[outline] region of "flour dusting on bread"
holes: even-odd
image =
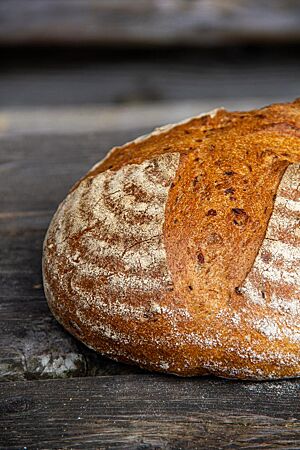
[[[275,200],[273,212],[268,225],[265,238],[252,268],[245,281],[241,290],[250,301],[270,308],[280,314],[273,320],[269,318],[261,319],[254,322],[256,329],[272,339],[284,339],[293,337],[292,341],[300,343],[300,236],[296,231],[300,229],[300,217],[295,212],[300,211],[300,165],[294,164],[288,167],[279,186]]]
[[[70,284],[73,292],[80,297],[83,303],[91,301],[101,309],[131,317],[143,314],[146,308],[141,308],[126,303],[126,297],[155,291],[160,294],[172,285],[172,280],[167,267],[163,236],[164,215],[168,192],[179,162],[179,153],[168,153],[136,165],[128,165],[115,172],[107,171],[85,180],[75,190],[71,192],[56,214],[52,226],[54,231],[49,237],[57,255],[63,255],[73,274]],[[56,268],[58,283],[65,284],[65,276],[58,276],[61,269],[58,264]],[[97,278],[100,285],[91,291],[89,286]],[[109,301],[113,294],[114,302]]]

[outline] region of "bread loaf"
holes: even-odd
[[[137,364],[143,368],[185,376],[211,374],[229,378],[268,379],[300,376],[300,100],[287,104],[278,104],[248,112],[230,112],[220,109],[175,125],[166,126],[111,151],[105,159],[94,166],[73,188],[59,207],[49,227],[44,244],[43,266],[44,286],[50,308],[57,319],[66,329],[89,347],[115,360]]]

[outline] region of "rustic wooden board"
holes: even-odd
[[[281,449],[297,450],[300,446],[300,381],[287,381],[267,383],[234,382],[225,380],[213,380],[206,378],[183,379],[151,375],[111,376],[80,379],[5,383],[5,389],[0,390],[0,448],[11,449],[46,449],[61,448],[138,450],[161,449]]]
[[[262,107],[270,103],[270,98],[260,97],[258,98],[244,98],[239,100],[220,99],[160,102],[158,106],[156,103],[148,103],[125,105],[93,105],[67,106],[37,107],[23,108],[1,107],[0,112],[0,136],[7,136],[45,134],[56,134],[71,135],[112,132],[117,131],[126,131],[141,129],[149,130],[166,123],[176,123],[189,117],[198,115],[205,112],[210,111],[221,106],[230,110],[244,110]],[[273,97],[272,101],[279,101],[283,99]]]
[[[103,157],[112,146],[121,144],[146,131],[144,129],[105,133],[78,134],[74,136],[49,134],[35,135],[24,135],[5,137],[1,138],[0,168],[1,172],[0,185],[1,194],[0,201],[0,210],[5,222],[11,218],[6,214],[10,212],[20,213],[54,211],[69,189],[93,164]]]
[[[190,44],[203,46],[217,43],[250,42],[261,40],[294,40],[300,38],[300,10],[298,1],[274,0],[259,1],[231,0],[224,1],[214,0],[205,1],[201,0],[97,0],[2,0],[0,4],[0,43],[10,44],[23,43],[35,44],[48,43],[141,44],[155,45],[168,44]]]

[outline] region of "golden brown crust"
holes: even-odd
[[[299,242],[288,236],[289,230],[285,229],[278,241],[285,252],[276,262],[276,274],[284,273],[286,261],[293,255],[293,266],[288,266],[288,283],[267,282],[258,263],[260,249],[264,249],[264,259],[268,259],[264,244],[267,230],[279,220],[273,211],[278,188],[298,211],[300,178],[299,166],[288,164],[300,162],[300,100],[290,104],[280,104],[245,113],[230,113],[224,110],[195,119],[166,131],[114,149],[106,159],[91,170],[73,189],[56,214],[49,228],[44,247],[44,277],[46,294],[53,313],[69,331],[91,347],[115,359],[137,363],[142,367],[184,375],[211,373],[221,376],[256,379],[300,376],[300,313],[296,306],[300,303],[299,265],[296,259]],[[256,303],[244,284],[250,280],[257,287],[264,283],[263,302]],[[284,298],[294,308],[291,322],[291,310],[274,309],[276,293],[276,300]],[[287,187],[290,178],[295,185],[290,191]],[[292,221],[295,211],[285,212]],[[277,256],[280,247],[275,245],[274,250]],[[284,172],[287,183],[282,184]],[[287,167],[294,167],[292,174]]]

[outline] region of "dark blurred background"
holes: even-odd
[[[233,109],[244,109],[263,105],[269,102],[291,100],[300,95],[300,1],[293,0],[22,0],[0,0],[0,134],[23,133],[70,133],[151,128],[156,125],[177,120],[221,105]]]

